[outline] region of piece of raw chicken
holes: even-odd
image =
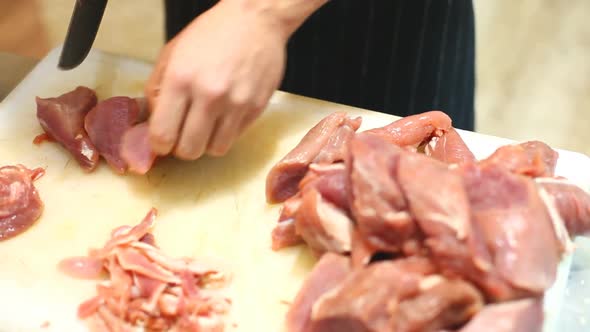
[[[149,140],[149,132],[148,121],[136,125],[126,130],[121,140],[120,153],[121,158],[127,165],[129,171],[138,174],[146,174],[153,166],[157,156],[153,151]]]
[[[538,141],[528,141],[523,143],[517,144],[506,145],[499,148],[491,155],[487,158],[481,161],[482,165],[492,164],[503,167],[512,172],[533,177],[553,177],[559,155],[558,152],[552,149],[545,143]]]
[[[406,244],[417,237],[431,237],[449,235],[464,239],[470,230],[469,205],[462,177],[451,170],[447,164],[417,153],[403,149],[386,141],[383,137],[367,133],[360,133],[350,142],[350,157],[348,163],[350,175],[350,207],[360,234],[376,250],[390,252],[403,251]],[[432,178],[437,180],[437,190],[425,190],[432,184]]]
[[[415,257],[377,262],[362,269],[354,270],[336,287],[322,295],[313,306],[311,319],[314,332],[331,331],[354,332],[360,331],[381,332],[402,332],[421,331],[428,332],[461,325],[466,322],[481,309],[484,303],[483,298],[477,289],[466,282],[458,279],[448,279],[436,274],[435,268],[427,259]]]
[[[101,154],[114,171],[121,174],[128,170],[133,173],[144,174],[150,170],[156,159],[156,155],[151,149],[147,121],[147,104],[144,98],[132,98],[121,96],[113,97],[97,102],[96,93],[91,89],[82,86],[55,98],[36,98],[37,108],[37,117],[45,133],[36,137],[33,143],[38,144],[46,140],[56,141],[67,149],[74,157],[85,171],[93,171],[97,166]]]
[[[95,169],[98,163],[99,158],[99,154],[94,144],[88,136],[84,128],[84,120],[87,114],[97,103],[97,97],[94,91],[86,87],[80,86],[71,91],[54,98],[44,98],[36,97],[37,113],[37,117],[41,126],[46,134],[38,136],[35,140],[36,143],[42,142],[44,138],[56,141],[66,149],[67,149],[85,171],[91,171]]]
[[[375,249],[390,252],[399,252],[405,242],[416,234],[417,227],[409,212],[408,203],[395,176],[398,171],[399,159],[404,150],[385,140],[382,136],[369,133],[360,133],[350,142],[347,163],[350,181],[350,209],[360,233]]]
[[[352,161],[350,144],[353,140],[357,126],[347,126],[345,113],[334,113],[324,118],[306,134],[299,144],[270,171],[267,178],[267,198],[270,202],[287,200],[282,211],[279,224],[273,231],[273,250],[288,246],[295,245],[301,242],[300,234],[304,234],[307,242],[317,252],[329,251],[340,252],[349,251],[351,239],[343,240],[350,237],[349,222],[347,222],[351,209],[361,214],[362,212],[349,207],[353,193],[349,194],[347,174],[343,169],[339,171],[341,176],[332,176],[335,172],[318,173],[311,170],[346,159],[348,164]],[[370,130],[361,135],[385,139],[383,144],[388,146],[399,145],[410,150],[416,150],[418,146],[445,135],[451,129],[451,119],[439,110],[400,119],[384,127]],[[376,238],[370,242],[377,242],[376,249],[397,250],[403,243],[403,239],[397,243],[386,243]],[[454,149],[456,145],[465,143],[460,139],[450,139],[450,144],[432,145],[439,151]],[[330,236],[320,235],[327,225],[336,231],[338,242],[329,240]],[[404,210],[403,196],[392,193],[398,201],[393,203],[401,206],[393,208]],[[454,157],[467,159],[466,149],[459,148],[460,153],[453,153]],[[383,211],[388,217],[408,219],[403,212],[395,216]],[[377,158],[384,158],[379,152],[375,153],[368,151]],[[413,228],[413,224],[407,221],[404,227]],[[286,193],[279,199],[273,199],[281,195],[276,193]],[[311,233],[306,230],[311,228],[317,230]],[[297,218],[297,211],[301,211],[301,215]],[[368,170],[367,174],[377,170]],[[312,177],[314,181],[305,181]],[[391,226],[400,225],[393,222]],[[299,231],[295,229],[299,223]],[[378,182],[383,179],[380,175]],[[395,186],[387,190],[394,190]],[[379,233],[379,229],[374,230]]]
[[[407,117],[380,128],[350,135],[340,147],[345,159],[322,164],[309,159],[300,170],[298,186],[289,183],[289,195],[283,206],[277,227],[273,231],[273,250],[305,242],[320,258],[319,263],[305,282],[289,312],[287,323],[289,331],[325,332],[434,331],[521,331],[540,332],[542,324],[541,296],[554,282],[558,263],[563,253],[571,249],[569,237],[590,231],[590,195],[579,187],[554,175],[559,154],[542,142],[532,141],[500,147],[489,157],[478,162],[444,113],[435,111]],[[274,177],[288,176],[289,162],[273,169]],[[299,143],[297,155],[305,155],[306,145]],[[323,142],[335,131],[324,131]],[[430,267],[417,273],[416,266]]]
[[[452,121],[448,115],[440,111],[430,111],[419,114],[408,116],[395,121],[383,127],[367,130],[366,133],[371,133],[379,136],[386,140],[392,144],[401,147],[405,147],[409,149],[416,149],[423,144],[428,143],[434,138],[443,136],[447,132],[452,129]]]
[[[543,324],[543,310],[542,301],[539,297],[521,300],[489,305],[485,307],[464,327],[459,330],[459,332],[541,332]]]
[[[425,242],[440,268],[468,279],[478,285],[491,300],[502,301],[540,295],[554,283],[557,266],[563,250],[547,206],[541,198],[535,183],[531,178],[510,172],[500,166],[489,164],[466,164],[453,171],[462,175],[468,197],[470,210],[470,230],[466,238],[462,240],[451,236],[434,237],[428,238]]]
[[[455,128],[451,128],[439,137],[434,137],[425,147],[425,154],[433,158],[449,164],[460,164],[468,162],[475,162],[476,159]]]
[[[509,172],[498,166],[465,167],[462,173],[465,181],[471,207],[472,221],[477,227],[487,245],[494,265],[502,276],[516,287],[540,294],[552,285],[556,274],[556,268],[559,262],[561,253],[560,246],[548,211],[546,206],[540,197],[534,181],[530,178]]]
[[[33,182],[44,176],[45,170],[41,168],[30,169],[22,165],[17,165],[13,166],[4,166],[0,167],[0,241],[6,240],[14,237],[24,232],[32,226],[40,217],[43,211],[44,205]]]
[[[535,181],[541,190],[547,193],[548,197],[541,197],[552,201],[545,203],[548,205],[553,203],[559,216],[565,225],[568,232],[573,235],[588,235],[590,232],[590,194],[578,186],[566,180],[551,178],[536,178]]]
[[[323,164],[329,164],[343,160],[346,152],[346,144],[352,137],[361,124],[361,117],[353,118],[341,112],[336,112],[324,118],[305,135],[296,147],[292,150],[271,169],[267,176],[266,183],[266,198],[269,203],[275,203],[282,202],[293,196],[297,192],[299,181],[305,176],[310,164],[314,163]]]
[[[129,165],[122,155],[123,138],[127,131],[146,119],[147,114],[142,111],[140,102],[136,99],[122,96],[116,96],[101,101],[86,115],[84,124],[86,131],[102,157],[104,157],[111,168],[118,173],[123,174],[127,170]],[[141,135],[145,131],[140,128],[132,132],[127,139],[130,143],[139,142],[139,146],[134,148],[138,149],[139,160],[144,161],[144,141]],[[137,158],[135,154],[125,150],[125,155],[131,159],[128,160],[136,160]],[[144,170],[144,167],[138,167],[134,165],[135,169]]]
[[[308,277],[304,282],[299,292],[291,305],[286,317],[285,323],[287,332],[313,332],[312,309],[317,300],[334,289],[347,277],[351,270],[350,261],[348,257],[331,253],[326,253],[313,268]]]
[[[311,164],[304,178],[300,181],[298,194],[288,199],[283,205],[279,222],[272,233],[273,238],[272,245],[274,250],[295,245],[305,241],[315,252],[320,254],[328,251],[341,253],[350,252],[352,223],[349,217],[348,204],[348,195],[346,167],[343,162],[325,165]],[[301,210],[301,214],[297,214]]]

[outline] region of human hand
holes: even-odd
[[[146,93],[152,113],[149,122],[150,139],[153,151],[160,155],[172,154],[181,159],[194,160],[205,154],[216,156],[224,155],[242,132],[258,117],[281,82],[284,70],[286,54],[286,44],[289,34],[280,24],[262,12],[247,12],[229,2],[223,1],[196,19],[164,47],[159,57],[154,70],[146,86]]]

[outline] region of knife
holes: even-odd
[[[72,16],[69,25],[65,41],[59,59],[58,68],[65,70],[69,70],[74,68],[81,64],[88,54],[94,41],[107,4],[107,0],[76,0]]]

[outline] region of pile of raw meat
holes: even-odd
[[[0,167],[0,241],[9,239],[22,233],[31,227],[40,217],[43,211],[44,206],[35,187],[33,182],[42,177],[45,172],[43,168],[29,169],[22,165],[16,165],[14,166],[4,166]]]
[[[74,257],[63,260],[58,266],[65,273],[75,278],[94,279],[100,278],[107,274],[108,278],[97,284],[97,295],[79,306],[78,315],[81,319],[89,319],[89,327],[95,332],[116,331],[130,331],[134,328],[143,327],[147,331],[182,331],[221,332],[226,324],[226,319],[231,303],[221,292],[230,278],[212,268],[190,259],[177,259],[166,256],[156,245],[153,235],[149,233],[156,216],[156,210],[152,209],[146,216],[141,223],[133,227],[123,226],[113,230],[111,237],[103,248],[90,250],[88,257]]]
[[[534,141],[501,147],[486,159],[478,161],[452,126],[451,119],[443,112],[433,111],[404,118],[383,127],[357,133],[362,121],[342,113],[331,114],[310,130],[296,147],[272,168],[267,178],[266,196],[270,203],[284,202],[278,224],[272,234],[274,250],[305,242],[320,259],[292,304],[286,320],[288,331],[391,332],[427,331],[496,332],[540,332],[543,322],[542,301],[544,293],[554,282],[558,264],[563,253],[571,249],[570,236],[590,231],[590,195],[565,179],[553,176],[559,154],[542,142]]]
[[[92,172],[97,166],[101,155],[115,172],[122,174],[128,170],[140,174],[145,174],[152,166],[157,156],[152,152],[149,142],[146,104],[144,99],[118,96],[98,101],[95,91],[81,86],[56,98],[36,98],[37,110],[37,117],[45,133],[36,137],[34,141],[37,145],[45,140],[56,141],[70,152],[84,170]]]

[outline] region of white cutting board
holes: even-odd
[[[393,121],[395,117],[279,92],[275,94],[266,112],[223,159],[205,158],[196,162],[164,161],[146,176],[117,176],[103,162],[94,174],[85,174],[63,149],[55,144],[32,145],[32,139],[42,131],[35,116],[35,96],[47,97],[56,96],[81,85],[96,89],[100,99],[115,95],[140,96],[150,69],[149,64],[93,51],[81,66],[71,71],[60,71],[56,68],[59,52],[56,47],[0,105],[0,165],[21,163],[29,167],[46,167],[47,174],[35,183],[46,206],[42,217],[29,231],[13,239],[0,243],[0,331],[85,331],[84,325],[76,319],[77,305],[94,294],[94,282],[71,279],[56,271],[56,263],[64,257],[86,254],[88,247],[101,247],[112,229],[123,224],[137,224],[152,206],[160,211],[154,232],[157,241],[168,254],[176,256],[211,257],[222,260],[234,275],[230,293],[233,298],[233,319],[239,331],[282,331],[282,321],[287,308],[282,302],[292,299],[313,262],[307,250],[301,247],[275,252],[270,250],[270,233],[277,220],[279,206],[266,206],[264,188],[265,176],[272,165],[291,149],[308,130],[323,117],[334,111],[345,111],[363,116],[363,129],[379,126]],[[561,151],[557,172],[587,187],[590,183],[590,158],[576,153]],[[468,143],[478,157],[483,157],[508,140],[462,132]],[[49,327],[40,327],[49,321]]]

